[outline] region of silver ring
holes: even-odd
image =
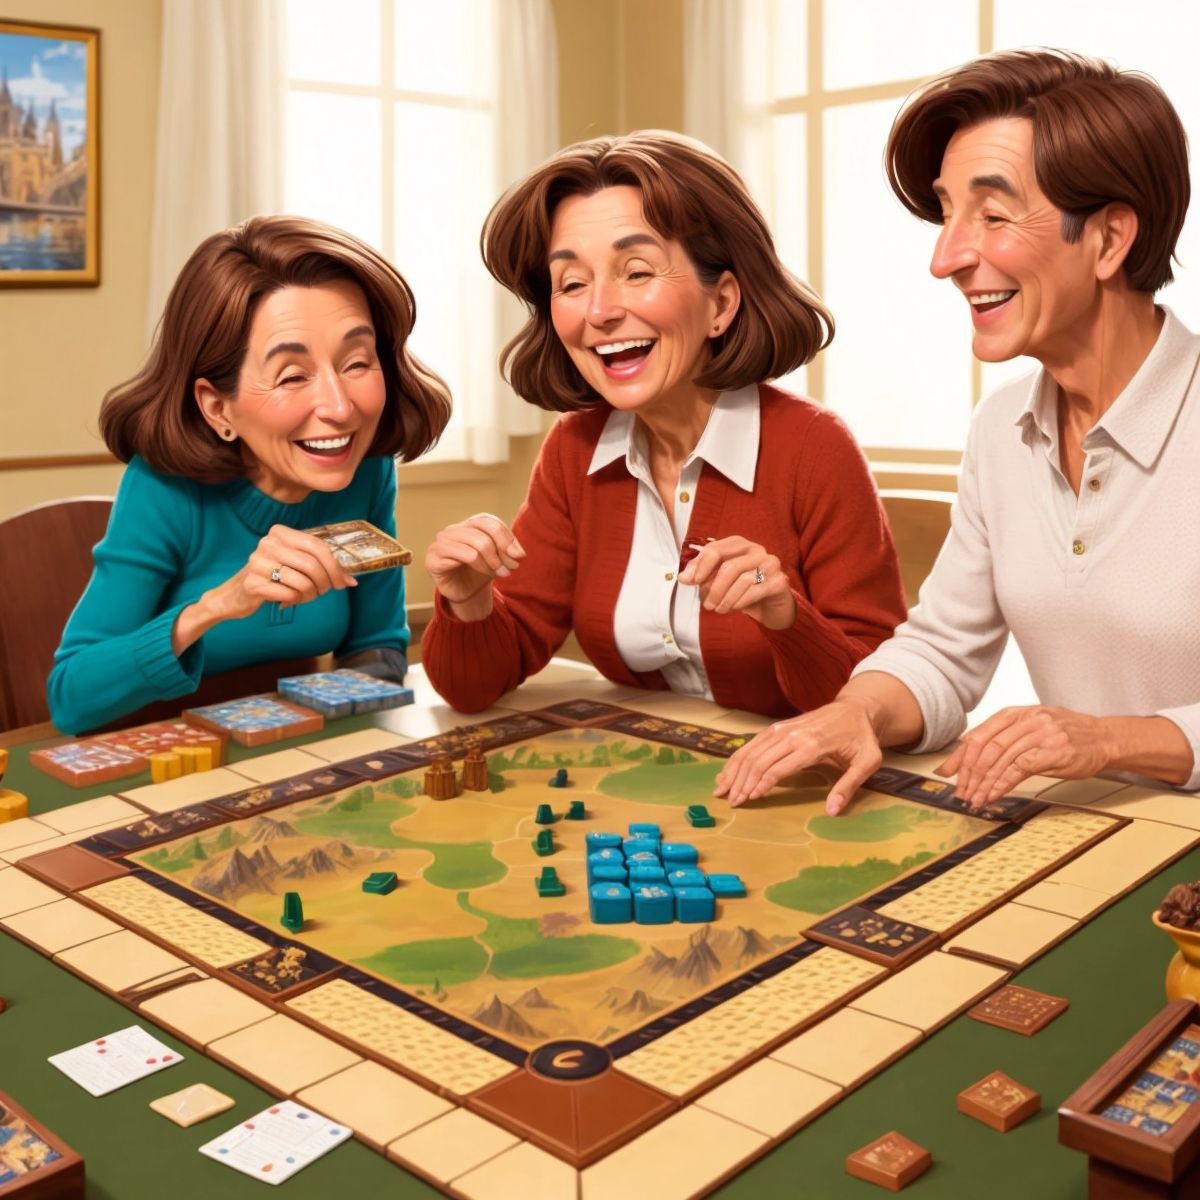
[[[281,583],[281,576],[282,566],[277,566],[272,571],[270,577],[271,581],[277,584]]]
[[[760,565],[759,567],[756,567],[753,582],[754,585],[760,585],[765,581],[765,577]]]

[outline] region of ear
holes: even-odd
[[[728,270],[723,272],[716,282],[711,293],[715,308],[709,337],[717,337],[726,332],[739,311],[741,299],[740,286],[735,276]]]
[[[195,401],[205,420],[221,440],[231,440],[224,431],[236,428],[230,419],[232,406],[231,401],[214,388],[208,380],[202,378],[195,382],[193,392]]]
[[[1128,205],[1114,201],[1088,219],[1097,222],[1097,229],[1100,235],[1100,252],[1096,265],[1097,278],[1103,282],[1113,279],[1121,269],[1139,231],[1139,221],[1137,213]]]

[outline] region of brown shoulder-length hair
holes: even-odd
[[[780,263],[768,225],[735,170],[701,142],[665,131],[641,131],[626,136],[597,138],[566,147],[508,191],[490,211],[480,239],[485,266],[498,281],[525,302],[530,314],[526,325],[501,353],[500,368],[521,398],[546,409],[568,411],[594,406],[602,397],[583,380],[553,328],[550,313],[549,241],[556,206],[568,196],[593,194],[607,187],[627,185],[640,190],[646,220],[660,235],[681,242],[704,286],[712,286],[725,270],[737,277],[742,293],[740,309],[723,335],[710,340],[711,357],[695,383],[723,391],[781,376],[810,360],[833,339],[833,319],[818,297]]]
[[[100,431],[111,452],[123,462],[138,454],[159,471],[215,483],[243,476],[247,467],[236,443],[223,442],[206,423],[194,398],[194,384],[204,377],[224,396],[235,394],[254,315],[262,298],[285,287],[311,287],[337,280],[356,283],[366,296],[375,330],[377,353],[386,382],[386,404],[368,455],[394,455],[410,461],[434,445],[449,419],[452,404],[446,384],[405,349],[415,318],[415,301],[410,287],[395,268],[377,252],[348,233],[313,220],[287,216],[257,217],[208,238],[191,254],[172,287],[147,360],[137,375],[107,392],[100,413]]]
[[[1171,262],[1190,199],[1187,138],[1177,112],[1156,82],[1141,73],[1120,70],[1104,61],[1061,50],[1035,49],[999,52],[976,59],[935,78],[912,95],[894,123],[885,152],[888,180],[901,202],[917,216],[940,225],[942,209],[931,185],[940,173],[944,151],[955,131],[997,118],[1023,117],[1032,121],[1034,172],[1043,193],[1062,213],[1062,234],[1070,243],[1080,238],[1086,218],[1114,201],[1128,205],[1138,216],[1138,232],[1122,267],[1132,289],[1152,293],[1173,280]]]

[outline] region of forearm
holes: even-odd
[[[483,620],[492,614],[494,603],[492,586],[490,582],[479,591],[465,601],[457,602],[451,601],[443,597],[448,609],[459,622],[469,623]]]
[[[919,741],[924,733],[923,716],[916,698],[906,685],[894,676],[881,672],[867,671],[850,679],[837,696],[837,700],[847,700],[861,705],[869,720],[881,747],[909,746]]]
[[[1152,716],[1148,717],[1108,717],[1098,718],[1102,733],[1108,745],[1106,769],[1126,771],[1146,776],[1177,787],[1188,782],[1194,769],[1193,753],[1190,743],[1180,727],[1166,717]]]
[[[183,608],[176,619],[171,634],[171,649],[178,658],[206,633],[229,616],[220,602],[220,589],[213,589],[201,595],[199,600]]]

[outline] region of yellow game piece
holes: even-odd
[[[6,748],[0,748],[0,780],[2,780],[8,764],[9,752]]]
[[[24,794],[8,789],[0,788],[0,823],[19,819],[28,816],[28,799]]]
[[[182,763],[180,758],[174,751],[155,752],[149,756],[152,779],[156,783],[179,777],[182,773]]]
[[[193,773],[197,770],[195,746],[181,745],[174,748],[173,753],[178,756],[181,764],[181,773],[185,775]]]
[[[214,757],[214,748],[210,745],[197,745],[189,748],[193,752],[194,764],[194,771],[199,772],[212,770],[215,766]]]

